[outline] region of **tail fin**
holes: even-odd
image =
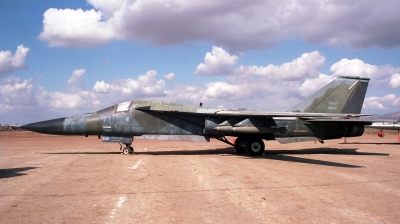
[[[321,89],[304,100],[289,110],[290,111],[295,111],[315,113],[348,113],[357,114],[361,113],[363,103],[370,78],[365,78],[346,76],[340,76],[334,80]]]

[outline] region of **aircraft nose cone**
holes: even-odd
[[[63,132],[63,126],[65,119],[66,118],[58,118],[60,119],[56,119],[38,122],[27,124],[20,127],[22,128],[31,131],[40,133],[51,134],[62,134]]]

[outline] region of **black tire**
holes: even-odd
[[[126,147],[122,149],[122,153],[125,155],[129,155],[130,154],[130,150],[129,147]]]
[[[246,148],[244,144],[245,140],[243,137],[238,137],[235,141],[234,145],[236,153],[246,153]]]
[[[263,143],[262,139],[249,139],[246,143],[246,150],[249,155],[256,156],[261,156],[264,152],[265,148],[264,141]]]
[[[132,154],[134,153],[134,151],[133,147],[129,147],[129,153]]]

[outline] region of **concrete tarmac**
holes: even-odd
[[[395,135],[388,135],[382,139],[373,134],[355,138],[347,138],[347,144],[343,143],[343,139],[325,141],[325,144],[310,142],[281,145],[275,141],[266,142],[266,153],[260,157],[250,157],[245,154],[235,154],[232,147],[214,139],[210,143],[134,140],[135,155],[121,155],[117,143],[102,143],[97,137],[44,135],[25,131],[8,131],[0,133],[0,223],[398,223],[400,219],[400,143]]]

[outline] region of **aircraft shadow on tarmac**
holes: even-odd
[[[307,148],[303,149],[287,150],[265,150],[264,154],[269,155],[290,154],[330,154],[349,155],[368,155],[385,156],[389,156],[389,154],[385,153],[364,152],[357,152],[358,148],[327,148],[321,147],[319,148]]]
[[[217,149],[213,149],[207,148],[209,149],[197,150],[183,150],[163,151],[135,151],[134,154],[139,155],[191,155],[197,155],[218,154],[234,154],[232,148]],[[112,152],[63,152],[45,153],[42,154],[56,154],[58,155],[63,154],[67,155],[80,154],[84,155],[86,154],[91,155],[118,154],[122,154],[122,152],[120,151],[114,151]]]
[[[383,153],[357,152],[357,148],[346,148],[342,149],[338,148],[311,148],[313,149],[305,148],[307,149],[287,150],[266,150],[264,154],[267,155],[262,157],[252,157],[258,159],[266,159],[277,160],[281,161],[302,163],[320,165],[337,167],[352,168],[362,168],[363,166],[354,165],[342,163],[321,160],[291,156],[292,155],[318,154],[325,154],[348,155],[359,155],[382,156],[389,156],[389,154]]]
[[[265,151],[263,156],[257,157],[250,156],[245,153],[235,153],[233,147],[229,147],[225,148],[215,149],[187,150],[159,151],[135,151],[135,155],[153,155],[158,156],[181,155],[232,155],[239,156],[251,159],[268,159],[292,162],[311,164],[330,166],[338,167],[355,168],[361,168],[362,166],[333,162],[292,156],[290,155],[318,154],[331,154],[344,155],[377,156],[389,156],[389,154],[385,153],[357,152],[357,148],[346,148],[342,149],[338,148],[311,148],[291,150],[270,150],[268,149]],[[90,155],[97,154],[120,154],[120,152],[57,152],[53,153],[44,153],[47,154],[86,154]]]
[[[7,178],[15,177],[24,175],[28,175],[26,173],[22,173],[25,171],[37,168],[38,167],[21,167],[19,168],[1,169],[0,170],[0,179]]]
[[[354,165],[342,163],[328,161],[320,160],[305,158],[296,157],[284,155],[278,155],[268,158],[270,159],[282,161],[293,162],[311,164],[320,165],[336,167],[351,168],[362,168],[363,166]]]
[[[43,153],[41,154],[56,155],[80,155],[78,154],[85,155],[104,155],[117,154],[121,154],[121,152],[114,151],[112,152],[61,152],[47,153]]]
[[[345,143],[338,143],[341,144],[348,144],[348,145],[352,144],[367,145],[400,145],[400,142],[384,142],[380,143],[374,142],[376,143],[370,142],[349,142]]]

